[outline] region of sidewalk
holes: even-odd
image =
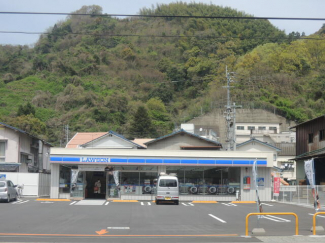
[[[259,240],[261,240],[261,242],[269,243],[273,243],[292,242],[305,242],[303,243],[310,242],[325,242],[325,235],[316,236],[318,235],[314,236],[256,236],[255,238]]]

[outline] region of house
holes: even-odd
[[[171,150],[220,150],[222,147],[221,143],[214,140],[211,140],[206,138],[184,130],[180,128],[180,130],[164,136],[158,138],[145,143],[144,143],[147,147],[147,149],[157,149],[162,150],[160,149]]]
[[[22,130],[4,123],[0,121],[0,173],[1,177],[11,180],[16,185],[18,184],[23,186],[22,195],[25,196],[50,196],[50,149],[52,145],[43,140],[36,137]]]
[[[113,131],[107,132],[86,132],[76,133],[71,140],[67,143],[66,148],[73,148],[88,149],[92,148],[101,149],[145,149],[145,146],[143,146],[125,138],[125,137]]]
[[[316,185],[325,184],[325,127],[325,115],[316,118],[299,124],[290,128],[296,131],[296,154],[295,159],[297,166],[297,181],[302,184],[305,179],[304,162],[305,161],[310,159],[314,159],[315,175]]]
[[[296,178],[295,171],[295,162],[292,160],[294,156],[295,149],[295,143],[275,143],[275,146],[267,142],[259,141],[261,140],[254,138],[254,137],[246,141],[237,145],[237,151],[260,151],[260,152],[264,151],[273,152],[273,165],[274,171],[279,172],[282,178],[286,181],[293,183],[295,183]]]
[[[19,173],[28,172],[49,172],[50,170],[49,157],[51,144],[32,135],[18,128],[8,125],[4,123],[0,122],[0,171],[7,172],[21,172]]]
[[[293,132],[284,132],[280,130],[281,128],[281,124],[277,123],[269,123],[263,122],[265,123],[259,122],[260,123],[237,122],[236,125],[236,141],[237,143],[241,143],[247,141],[252,135],[256,138],[261,141],[266,142],[273,144],[278,143],[290,143],[295,142],[295,133]]]

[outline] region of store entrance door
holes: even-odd
[[[118,186],[116,184],[116,177],[114,180],[114,175],[110,173],[107,173],[107,198],[120,198],[120,194]],[[119,174],[115,175],[118,176],[118,175]]]
[[[86,181],[85,198],[88,199],[106,199],[106,192],[105,188],[106,182],[105,172],[99,171],[87,171],[86,174]]]

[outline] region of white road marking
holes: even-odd
[[[151,205],[150,201],[149,203],[148,201],[148,205]]]
[[[108,205],[109,203],[110,202],[106,202],[105,205]]]
[[[130,229],[130,227],[107,227],[107,229]]]
[[[211,214],[209,214],[209,216],[214,218],[223,223],[225,223],[227,222]]]
[[[260,203],[263,205],[270,206],[274,206],[269,204],[264,203]]]
[[[276,219],[270,218],[265,215],[264,214],[263,218],[266,219],[277,222],[284,222]]]
[[[78,202],[76,201],[73,202],[68,205],[72,205]]]
[[[20,200],[17,201],[10,204],[22,204],[27,202],[30,200],[24,200],[26,201]]]
[[[190,206],[184,203],[181,203],[185,206]]]
[[[285,222],[291,222],[291,220],[286,219],[278,217],[271,215],[266,215],[269,217],[276,219],[281,220]]]
[[[141,203],[142,207],[144,204],[142,201]]]
[[[187,203],[191,206],[194,206],[194,204],[192,203]]]
[[[319,215],[315,216],[318,217],[320,217],[325,218],[325,216]],[[309,215],[312,215],[313,217],[314,214],[309,213]]]
[[[236,204],[228,203],[222,203],[223,205],[230,206],[238,206]]]

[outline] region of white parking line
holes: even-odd
[[[26,201],[20,200],[17,201],[10,204],[22,204],[27,202],[30,200],[24,200]]]
[[[231,203],[222,203],[223,205],[230,206],[238,206],[238,205]]]
[[[106,202],[105,205],[108,205],[109,203],[110,202]]]
[[[151,205],[150,201],[149,203],[148,201],[148,205]]]
[[[190,206],[184,203],[181,203],[185,206]]]
[[[270,206],[270,207],[275,206],[270,204],[265,203],[261,203],[261,205]]]
[[[225,223],[227,222],[211,214],[209,214],[209,216],[214,218],[223,223]]]
[[[68,205],[72,205],[78,202],[76,201],[73,202]]]
[[[325,216],[319,215],[315,216],[318,217],[320,217],[325,218]],[[309,213],[309,215],[312,215],[313,217],[314,214]]]
[[[271,215],[267,215],[267,216],[272,218],[277,219],[284,222],[291,222],[291,220],[289,220],[282,218]]]
[[[144,204],[142,201],[141,203],[142,207]]]

